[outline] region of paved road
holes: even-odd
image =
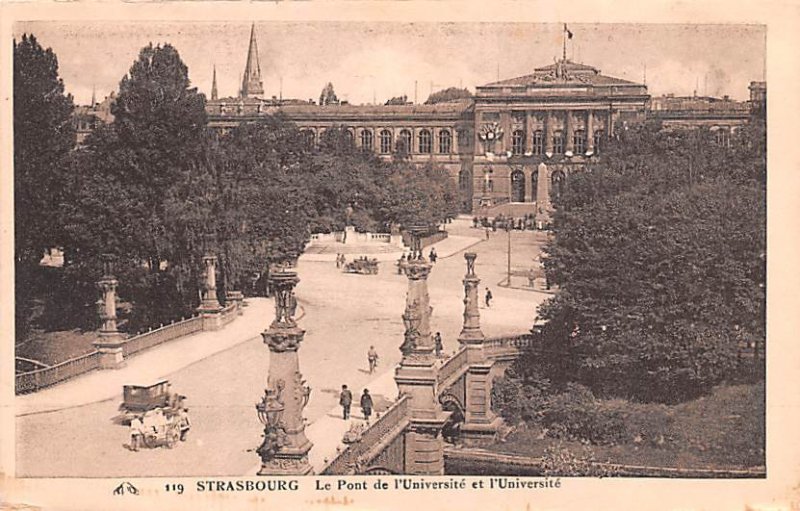
[[[188,404],[194,425],[187,442],[172,449],[143,450],[135,454],[124,448],[128,429],[113,423],[121,397],[47,413],[37,413],[17,418],[17,471],[20,476],[62,476],[85,477],[118,476],[237,476],[250,473],[258,458],[253,450],[259,444],[261,427],[253,407],[263,392],[269,360],[268,348],[257,338],[200,360],[169,375],[175,389],[189,396]],[[301,370],[313,390],[305,415],[311,424],[328,415],[336,405],[338,388],[344,382],[360,394],[362,388],[393,369],[399,361],[403,329],[401,318],[408,281],[384,263],[378,276],[347,275],[337,271],[333,262],[308,262],[300,260],[298,270],[301,281],[296,291],[306,313],[300,324],[307,332],[300,352]],[[536,306],[548,295],[527,291],[501,288],[496,285],[506,276],[506,233],[499,232],[469,249],[478,253],[476,272],[483,279],[481,293],[488,284],[496,298],[491,309],[481,308],[483,330],[488,336],[526,332],[532,324]],[[462,320],[464,259],[461,252],[439,259],[428,282],[433,310],[432,328],[442,332],[446,352],[455,351]],[[513,232],[514,266],[524,267],[532,263],[542,239],[530,232]],[[459,220],[447,226],[454,234],[482,238],[484,232],[469,228],[466,221]],[[376,375],[368,375],[366,353],[372,343],[381,355],[381,362]],[[375,396],[378,403],[393,400],[397,395]],[[263,317],[265,328],[272,318]]]

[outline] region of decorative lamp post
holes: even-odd
[[[260,403],[256,405],[257,414],[260,422],[264,425],[264,439],[257,451],[261,458],[262,462],[262,466],[268,466],[273,460],[277,452],[286,445],[286,433],[285,426],[282,419],[285,409],[281,396],[284,386],[284,382],[280,379],[274,387],[269,387],[265,390],[265,394]]]
[[[410,258],[403,268],[408,280],[406,307],[402,317],[405,328],[404,341],[400,349],[403,354],[400,365],[395,372],[395,379],[400,393],[411,396],[410,421],[405,439],[405,473],[419,475],[444,475],[444,462],[441,438],[441,430],[450,413],[443,411],[437,397],[438,372],[434,355],[434,343],[431,333],[430,320],[432,311],[427,286],[427,278],[433,265],[423,257],[420,238],[428,229],[424,226],[411,226],[408,230],[412,238],[412,250]]]
[[[100,354],[100,367],[104,369],[115,369],[123,366],[123,349],[122,345],[123,337],[117,327],[116,292],[118,282],[113,273],[113,256],[109,254],[103,254],[101,258],[103,263],[103,275],[96,285],[103,295],[96,303],[101,323],[100,332],[100,339],[93,343]]]
[[[474,267],[477,254],[473,252],[468,252],[464,254],[467,265],[466,273],[462,282],[463,282],[465,295],[464,300],[464,311],[463,315],[464,319],[462,330],[459,336],[459,342],[462,344],[482,344],[485,337],[480,327],[479,298],[479,289],[480,279],[475,272]]]
[[[204,240],[205,250],[205,254],[202,259],[204,266],[204,281],[201,287],[202,291],[201,303],[197,310],[201,314],[204,330],[215,330],[221,328],[222,324],[222,308],[217,298],[216,285],[216,272],[217,256],[212,253],[211,248],[212,235],[207,235]]]
[[[267,388],[261,402],[257,406],[258,417],[264,426],[264,440],[258,450],[262,463],[259,475],[305,475],[312,472],[308,459],[308,453],[312,446],[305,434],[303,411],[309,401],[311,390],[300,373],[298,351],[305,332],[297,326],[295,318],[297,301],[293,291],[299,280],[295,272],[284,269],[278,269],[270,273],[270,283],[275,299],[275,318],[261,336],[270,349],[270,362]]]

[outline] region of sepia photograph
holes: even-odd
[[[309,504],[349,505],[358,492],[468,491],[552,491],[568,480],[767,480],[767,336],[767,24],[747,23],[277,19],[246,19],[14,19],[6,45],[13,46],[8,142],[13,151],[13,226],[4,242],[13,248],[13,321],[4,337],[15,357],[9,411],[13,476],[18,481],[60,479],[97,481],[108,495],[131,499],[150,486],[165,494],[326,490]]]

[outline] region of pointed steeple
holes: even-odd
[[[216,68],[214,64],[213,71],[212,85],[211,92],[211,100],[217,100],[218,98],[217,80],[216,77]]]
[[[255,35],[255,24],[253,23],[251,27],[251,33],[246,65],[242,82],[242,97],[255,97],[264,95],[263,84],[261,78],[257,45]]]

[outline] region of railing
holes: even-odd
[[[366,468],[367,464],[393,441],[406,427],[409,414],[409,399],[407,395],[403,395],[391,406],[368,428],[364,431],[360,440],[350,444],[343,450],[320,471],[324,475],[335,475],[357,474],[361,469]]]
[[[437,375],[437,384],[441,386],[451,378],[455,374],[468,365],[468,355],[466,346],[463,346],[439,368]]]
[[[67,380],[84,373],[99,368],[99,351],[93,351],[91,353],[79,356],[58,364],[45,368],[18,374],[15,383],[15,393],[22,394],[36,391]]]
[[[233,321],[237,317],[238,311],[238,302],[234,301],[225,307],[221,310],[222,318],[222,324],[226,325]]]
[[[383,242],[389,243],[391,240],[391,235],[387,233],[367,233],[370,240],[382,241]]]
[[[532,334],[524,334],[515,336],[505,336],[493,338],[489,338],[484,341],[484,347],[487,357],[494,358],[503,355],[513,355],[517,354],[523,350],[530,348],[534,346],[534,339]]]
[[[200,331],[203,329],[202,318],[198,315],[181,321],[162,326],[158,328],[135,336],[125,340],[122,345],[123,351],[123,357],[126,358],[147,349],[165,342]]]

